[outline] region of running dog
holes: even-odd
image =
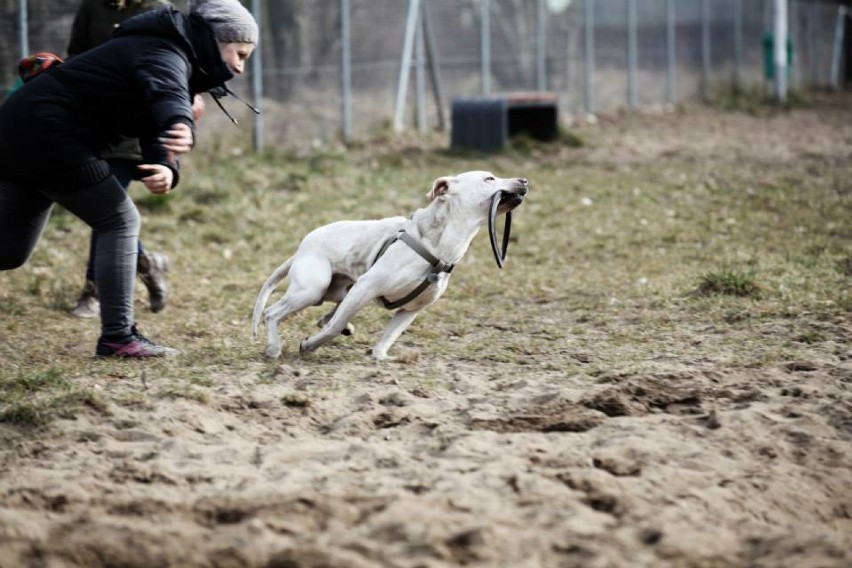
[[[372,350],[372,356],[379,360],[387,359],[389,349],[422,310],[436,302],[446,290],[452,269],[462,258],[479,229],[491,215],[507,213],[521,204],[529,190],[528,180],[521,178],[501,179],[486,171],[472,171],[453,176],[441,177],[435,180],[429,193],[430,203],[407,218],[401,216],[361,221],[344,220],[319,227],[304,237],[295,253],[275,270],[264,283],[257,297],[252,317],[252,336],[256,338],[261,316],[265,321],[267,336],[266,357],[277,358],[283,349],[278,327],[283,319],[308,307],[328,301],[338,304],[319,321],[322,330],[300,342],[300,353],[311,352],[338,335],[352,333],[350,319],[367,304],[378,299],[386,308],[397,310]],[[289,286],[282,298],[264,310],[272,291],[289,274]]]

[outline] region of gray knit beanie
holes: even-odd
[[[207,21],[213,29],[216,38],[220,43],[239,42],[257,44],[259,33],[258,26],[251,13],[237,0],[192,0],[189,12],[197,14]]]

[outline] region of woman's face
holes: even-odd
[[[250,43],[232,42],[228,43],[220,44],[220,52],[223,60],[233,73],[238,74],[243,74],[245,67],[245,63],[254,50],[255,45]]]

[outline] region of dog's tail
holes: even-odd
[[[293,261],[293,257],[290,257],[275,270],[269,277],[263,285],[257,297],[254,308],[252,320],[252,337],[256,337],[262,313],[269,298],[276,285],[287,276]]]

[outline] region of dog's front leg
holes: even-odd
[[[388,350],[399,337],[410,325],[414,321],[420,310],[412,311],[407,311],[400,309],[394,315],[388,324],[381,337],[374,346],[372,350],[372,356],[378,360],[384,360],[388,359]]]

